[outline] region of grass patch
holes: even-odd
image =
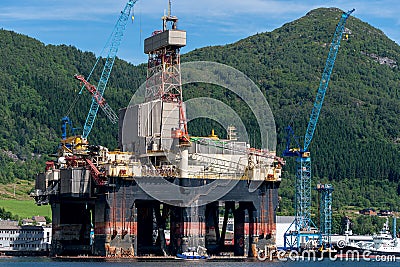
[[[16,180],[12,183],[4,184],[0,184],[0,199],[4,199],[25,200],[33,200],[29,195],[30,192],[34,189],[35,181],[30,181],[18,179],[14,179]]]
[[[4,208],[5,210],[10,212],[14,215],[18,215],[19,218],[30,218],[33,216],[47,216],[51,219],[51,206],[49,205],[38,206],[36,205],[34,200],[33,199],[27,200],[23,200],[7,199],[1,200],[0,198],[0,207]]]

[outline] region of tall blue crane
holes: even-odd
[[[102,97],[106,88],[107,83],[109,79],[111,71],[113,67],[116,55],[117,55],[118,49],[122,39],[131,10],[134,5],[138,0],[134,0],[132,1],[128,1],[123,11],[122,11],[111,35],[112,38],[107,58],[99,81],[97,87],[97,92],[100,97]],[[86,139],[91,131],[99,108],[99,103],[93,98],[89,112],[87,116],[85,124],[83,128],[83,132],[82,137]]]
[[[299,248],[302,242],[307,242],[309,239],[320,238],[320,234],[316,231],[312,231],[311,226],[315,226],[311,219],[311,159],[309,150],[309,146],[313,138],[324,99],[341,41],[347,19],[354,10],[354,9],[343,13],[337,26],[334,35],[319,86],[304,139],[304,143],[303,148],[301,148],[295,135],[293,130],[289,125],[286,129],[287,133],[287,143],[283,156],[290,157],[296,157],[296,178],[295,187],[296,193],[295,222],[295,231],[289,231],[290,227],[284,236],[285,240],[285,247],[289,246],[291,248],[295,247]],[[291,140],[295,140],[297,144],[296,148],[291,148]]]

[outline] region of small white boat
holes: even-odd
[[[201,260],[208,259],[208,255],[205,252],[205,248],[199,246],[197,249],[193,248],[189,248],[188,251],[181,253],[179,253],[175,256],[179,259],[188,260]],[[198,253],[201,252],[201,254]]]

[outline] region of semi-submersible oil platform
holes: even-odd
[[[155,32],[145,40],[144,50],[148,57],[148,67],[146,85],[146,98],[143,103],[129,106],[119,112],[119,151],[110,151],[105,147],[89,145],[83,136],[64,137],[60,146],[57,159],[46,163],[46,171],[37,176],[34,197],[38,205],[51,204],[53,232],[51,254],[68,256],[87,255],[110,257],[172,256],[196,248],[198,252],[210,255],[256,256],[257,250],[266,247],[273,249],[275,245],[276,217],[275,211],[278,205],[278,188],[280,184],[282,161],[271,151],[250,148],[246,142],[238,141],[233,127],[229,127],[228,139],[220,139],[214,135],[206,137],[192,137],[188,135],[185,116],[186,108],[182,98],[182,90],[180,64],[180,48],[186,45],[186,32],[177,29],[177,16],[163,15],[163,30]],[[234,220],[232,240],[227,242],[227,223]],[[249,190],[250,182],[257,182],[257,187]],[[87,89],[97,90],[86,83]],[[223,224],[218,222],[223,217]],[[86,81],[78,76],[81,81]]]

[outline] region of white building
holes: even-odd
[[[295,216],[277,216],[276,219],[276,244],[277,248],[281,248],[284,247],[284,235],[287,230],[288,230],[290,226],[292,228],[289,230],[295,230],[295,224],[293,223],[295,219]]]
[[[28,225],[18,226],[18,221],[0,221],[0,253],[3,253],[7,255],[45,255],[50,251],[52,229],[51,226],[38,226]]]

